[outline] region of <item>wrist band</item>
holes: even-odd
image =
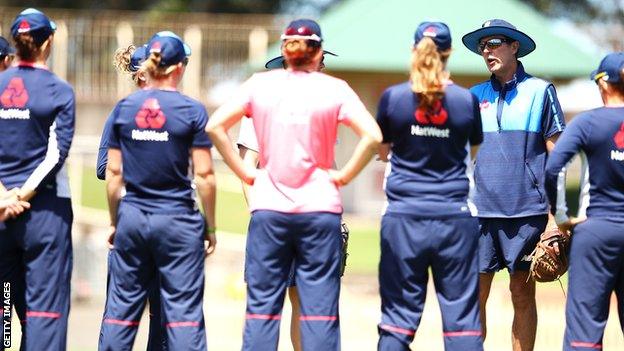
[[[208,227],[207,229],[207,233],[210,234],[215,234],[216,232],[216,227]]]

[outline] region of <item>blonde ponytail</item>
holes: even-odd
[[[431,110],[436,102],[442,99],[444,95],[445,86],[445,82],[448,78],[448,74],[445,70],[445,65],[450,53],[450,49],[443,52],[439,52],[434,42],[431,38],[426,37],[419,41],[412,54],[411,71],[411,75],[412,91],[418,95],[419,99],[419,108],[427,110]]]
[[[162,67],[160,65],[162,58],[161,54],[158,52],[152,52],[149,56],[143,63],[141,69],[145,71],[152,79],[157,80],[163,79],[165,78],[174,71],[177,65],[173,65]]]

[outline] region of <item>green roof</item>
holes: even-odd
[[[521,59],[529,73],[548,77],[567,78],[585,76],[598,65],[601,57],[599,53],[584,51],[569,38],[561,36],[553,31],[550,20],[529,6],[514,0],[435,0],[431,1],[411,0],[345,0],[330,9],[319,21],[323,32],[324,48],[337,53],[340,57],[327,59],[328,68],[337,71],[406,72],[409,66],[410,54],[414,31],[419,23],[426,20],[444,21],[451,29],[454,50],[449,63],[449,68],[453,74],[474,75],[483,75],[487,73],[483,59],[466,48],[460,40],[463,35],[478,28],[486,20],[494,18],[502,18],[512,23],[535,40],[537,47],[534,52]],[[274,55],[278,50],[275,45],[270,52]]]

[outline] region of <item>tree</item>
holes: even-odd
[[[572,21],[585,30],[600,44],[608,46],[613,50],[622,50],[624,47],[622,41],[624,34],[624,1],[620,0],[526,0],[526,3],[549,16],[557,18],[564,18]]]

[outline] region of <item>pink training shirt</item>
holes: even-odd
[[[338,187],[332,182],[328,172],[334,162],[334,150],[337,134],[338,123],[350,124],[351,116],[368,113],[362,102],[346,82],[319,72],[294,72],[286,70],[274,70],[255,74],[244,84],[236,98],[237,103],[243,106],[246,116],[252,118],[258,143],[259,165],[256,181],[251,189],[250,204],[250,211],[263,209],[289,213],[322,212],[343,213]]]

